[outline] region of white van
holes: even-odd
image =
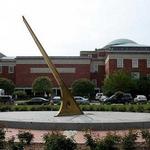
[[[100,99],[103,95],[103,93],[96,93],[95,99],[97,100],[101,100]]]
[[[101,101],[99,102],[104,102],[107,98],[107,96],[106,96],[102,93],[97,93],[95,99]]]
[[[5,95],[4,89],[0,89],[0,96],[3,95]]]

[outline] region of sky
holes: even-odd
[[[0,0],[0,52],[8,56],[41,56],[39,51],[27,29],[22,20],[22,16],[25,16],[30,25],[45,49],[49,56],[79,56],[80,51],[87,50],[85,51],[95,50],[95,48],[101,48],[113,40],[123,38],[130,39],[136,42],[141,44],[150,45],[150,0]]]

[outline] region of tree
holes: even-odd
[[[134,79],[127,73],[121,70],[114,72],[113,74],[108,77],[107,76],[104,80],[104,84],[102,88],[103,92],[107,95],[109,96],[113,94],[118,91],[127,92],[133,93],[132,92],[136,87],[136,83]]]
[[[138,81],[137,79],[137,92],[138,94],[142,94],[148,96],[150,93],[150,78],[145,77],[141,77]]]
[[[95,86],[94,85],[90,80],[86,79],[81,79],[74,81],[72,85],[72,92],[74,95],[83,96],[89,97],[93,95],[94,93],[94,88]]]
[[[27,95],[27,93],[25,91],[21,90],[16,90],[18,91],[14,91],[13,95],[14,95],[16,99],[26,99]]]
[[[0,89],[2,89],[6,92],[4,93],[9,95],[10,94],[11,95],[13,93],[15,86],[12,80],[5,78],[0,78]]]
[[[45,96],[45,94],[48,94],[52,92],[52,84],[50,78],[46,76],[41,76],[37,78],[33,81],[32,87],[33,91],[34,92],[41,96]]]

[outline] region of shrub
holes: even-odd
[[[88,133],[87,132],[84,136],[86,140],[86,145],[89,146],[91,150],[95,150],[97,145],[96,146],[96,141],[92,138],[91,134]]]
[[[121,137],[115,134],[108,133],[106,136],[107,137],[103,137],[105,138],[99,140],[97,143],[96,149],[99,150],[116,150],[117,149],[117,145],[120,141],[121,138],[119,138]]]
[[[128,134],[127,134],[123,137],[122,138],[122,143],[123,149],[128,150],[134,150],[135,148],[135,146],[136,142],[135,142],[138,136],[138,133],[136,132],[131,131],[133,130],[129,130]]]
[[[10,150],[24,150],[24,144],[22,143],[16,143],[14,142],[15,138],[13,136],[12,138],[8,140],[8,143],[7,148]]]
[[[34,135],[29,132],[25,132],[19,131],[18,138],[21,143],[29,145],[30,143],[31,145],[31,141],[32,141],[34,136],[32,136]]]
[[[5,145],[5,133],[4,129],[0,129],[0,149],[3,149]]]
[[[44,136],[45,146],[45,150],[75,150],[77,145],[76,146],[76,142],[75,144],[72,139],[68,138],[67,138],[63,135],[59,134],[61,133],[56,132],[52,132],[52,134],[47,134]]]
[[[118,111],[122,112],[126,112],[126,106],[124,105],[120,105],[122,106],[118,106]]]
[[[111,105],[111,111],[118,111],[118,107],[117,109],[116,105]]]
[[[11,106],[9,105],[1,105],[0,108],[1,113],[2,112],[9,111],[11,110]]]
[[[141,130],[142,137],[145,141],[148,147],[150,147],[150,133],[148,129],[145,129]]]
[[[134,105],[130,105],[128,108],[128,111],[135,112],[135,110]]]
[[[143,112],[144,110],[144,109],[143,105],[137,105],[137,112]]]
[[[104,105],[100,105],[98,110],[101,111],[106,111],[105,106]]]
[[[121,137],[115,134],[108,133],[105,138],[94,140],[91,135],[92,134],[87,134],[87,133],[84,135],[86,139],[86,145],[90,147],[91,150],[115,150],[117,149],[116,145],[121,141]]]

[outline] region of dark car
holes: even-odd
[[[128,103],[132,103],[133,102],[133,98],[131,94],[129,93],[123,93],[119,95],[117,94],[115,94],[108,98],[103,102],[108,103],[122,103],[123,104]]]
[[[49,100],[46,99],[41,97],[35,97],[30,100],[18,103],[18,105],[45,105],[50,103]]]
[[[0,98],[0,103],[7,104],[13,104],[14,102],[13,98],[11,97],[13,96],[7,95],[1,95]]]

